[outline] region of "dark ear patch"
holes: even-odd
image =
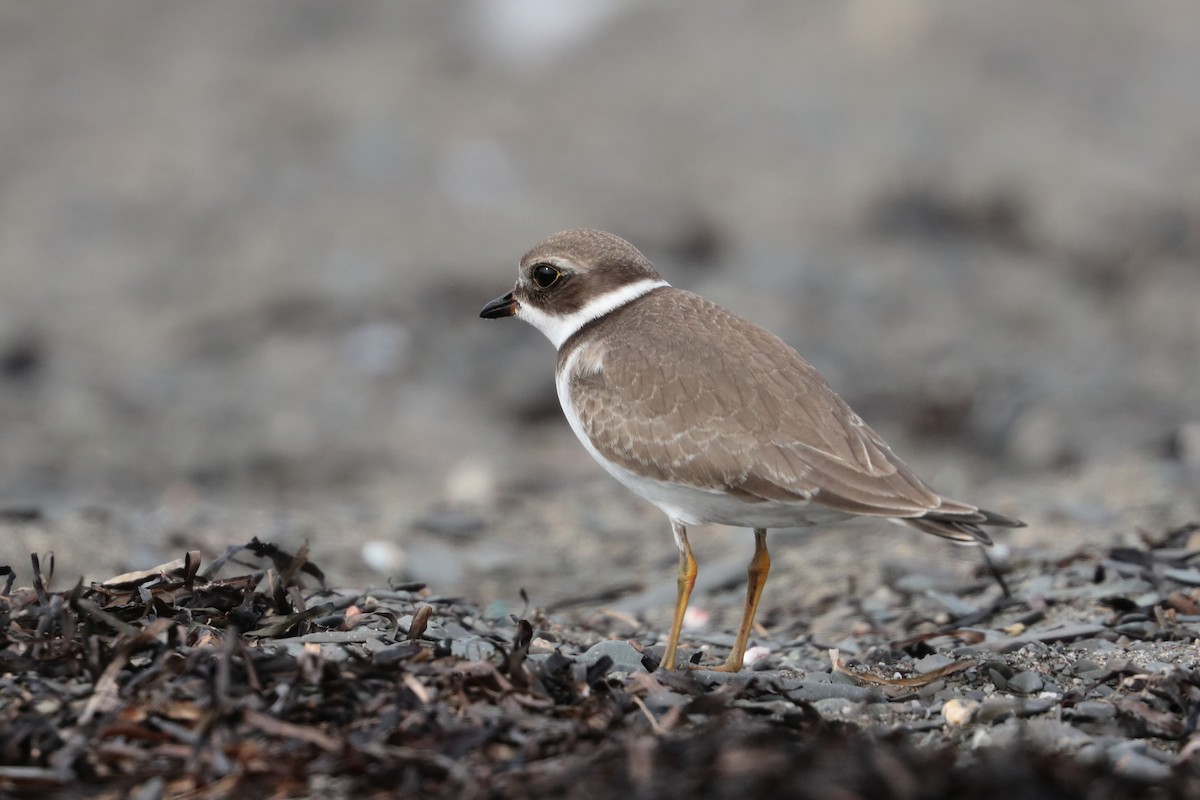
[[[532,249],[522,259],[522,275],[534,304],[544,308],[553,307],[554,313],[566,315],[581,310],[590,300],[644,279],[662,280],[649,261],[629,243],[613,235],[593,230],[574,230],[554,234]],[[550,282],[548,272],[540,281],[538,271],[543,267],[560,271],[560,277]]]

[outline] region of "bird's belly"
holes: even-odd
[[[726,493],[706,490],[676,483],[661,482],[638,475],[610,462],[601,461],[606,470],[632,491],[659,508],[669,517],[688,525],[705,524],[717,524],[763,528],[800,527],[847,520],[851,515],[807,501],[791,502],[770,501],[748,502]]]

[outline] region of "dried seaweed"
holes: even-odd
[[[12,590],[14,569],[0,598],[0,795],[52,797],[398,796],[463,797],[722,797],[766,795],[872,797],[1187,797],[1200,790],[1194,743],[1200,707],[1200,671],[1177,664],[1166,670],[1113,661],[1054,697],[1013,697],[1021,680],[1005,654],[1027,646],[1046,648],[1101,633],[1163,643],[1194,635],[1196,592],[1165,571],[1186,569],[1191,556],[1159,553],[1181,537],[1170,534],[1140,555],[1107,553],[1100,562],[1128,565],[1160,589],[1118,609],[1093,599],[1103,624],[1050,624],[1037,605],[1067,601],[1033,595],[1010,577],[1015,593],[970,615],[987,628],[964,630],[959,619],[932,631],[912,627],[889,643],[886,631],[864,628],[863,672],[848,670],[837,657],[825,673],[797,678],[785,670],[732,676],[706,672],[648,673],[636,666],[649,652],[632,646],[632,666],[618,671],[611,656],[585,657],[580,634],[536,614],[490,620],[468,604],[433,596],[421,584],[348,591],[330,589],[304,549],[294,553],[257,540],[228,550],[204,570],[197,551],[153,569],[53,592],[53,560],[32,559],[31,587]],[[1134,737],[1180,751],[1173,763],[1124,749],[1081,762],[1069,746],[1037,739],[1099,728],[1108,736]],[[931,659],[941,641],[977,655],[923,668],[916,677],[887,678],[918,644]],[[930,708],[949,681],[968,693],[990,685],[995,696],[960,700],[953,725]],[[991,736],[1042,721],[1002,747],[955,747],[956,729]],[[872,725],[868,714],[839,718],[841,708],[918,709],[886,726]],[[852,684],[865,678],[896,693],[891,704],[875,689]],[[1071,566],[1091,579],[1088,557]]]

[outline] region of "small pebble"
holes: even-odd
[[[972,718],[980,705],[978,702],[956,698],[947,701],[942,707],[942,714],[947,724],[953,727],[957,727],[967,724]]]
[[[556,648],[555,644],[542,637],[536,637],[531,640],[528,653],[533,654],[546,654],[554,652]]]
[[[709,626],[711,618],[711,614],[706,610],[695,606],[685,609],[683,624],[683,630],[691,632],[698,632],[706,630]]]
[[[64,705],[58,698],[48,698],[39,701],[34,704],[34,710],[39,714],[47,715],[56,713]]]
[[[361,557],[364,563],[371,569],[384,574],[390,574],[398,571],[405,561],[405,551],[393,542],[382,540],[369,540],[361,545]]]
[[[469,458],[458,463],[449,472],[445,479],[443,492],[446,500],[451,506],[468,505],[482,506],[494,502],[496,492],[494,471],[483,458]]]
[[[758,662],[768,657],[772,651],[769,647],[759,645],[748,648],[745,652],[744,657],[744,663],[746,667],[752,667]]]

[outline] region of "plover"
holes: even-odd
[[[617,480],[667,514],[679,553],[677,600],[661,665],[673,670],[684,615],[698,570],[688,541],[687,526],[710,523],[754,528],[755,544],[742,617],[732,651],[718,670],[739,671],[770,565],[766,529],[832,523],[859,515],[886,519],[966,545],[991,545],[985,526],[1020,527],[1022,521],[941,496],[909,469],[882,439],[833,391],[812,365],[778,337],[691,292],[671,287],[642,253],[619,236],[583,228],[553,234],[523,256],[514,290],[484,306],[481,318],[519,317],[543,332],[558,349],[556,385],[563,412],[584,447]]]

